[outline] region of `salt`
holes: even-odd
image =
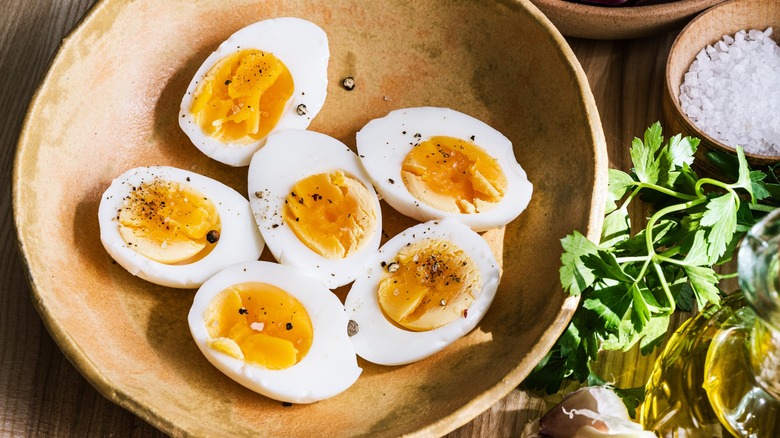
[[[711,137],[732,147],[740,145],[749,153],[765,155],[780,155],[780,48],[771,37],[773,28],[763,30],[742,30],[731,36],[726,34],[720,41],[701,50],[684,77],[684,81],[680,88],[680,104],[687,117],[700,129]]]

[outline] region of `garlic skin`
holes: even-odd
[[[655,433],[648,431],[644,431],[639,424],[631,421],[626,408],[621,399],[611,389],[603,387],[587,387],[576,391],[570,394],[541,418],[539,422],[539,437],[562,438],[592,438],[599,437],[622,438],[655,438]]]

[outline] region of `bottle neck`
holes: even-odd
[[[757,383],[769,394],[777,400],[780,400],[780,332],[759,317],[755,319],[750,338],[750,357],[752,369]]]

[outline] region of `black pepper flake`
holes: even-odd
[[[191,181],[190,177],[186,177],[186,181],[189,182]],[[135,191],[135,188],[134,189]]]
[[[282,406],[287,407],[291,407],[293,404],[289,402],[282,402]]]
[[[389,178],[388,181],[390,184],[394,184],[394,180],[391,178]]]
[[[274,224],[273,223],[272,228],[274,228],[274,229],[279,227],[279,224]]]
[[[224,82],[224,83],[226,86],[231,84],[233,82],[229,79]]]
[[[220,234],[219,231],[215,230],[211,230],[206,234],[206,239],[209,243],[213,244],[217,242],[220,238]]]
[[[475,136],[473,134],[471,137],[470,135],[470,140],[473,141],[475,140]]]
[[[303,116],[307,114],[308,111],[306,105],[304,104],[300,104],[296,107],[296,111],[299,116]]]
[[[248,314],[248,310],[246,308],[242,307],[237,312],[242,315]]]
[[[353,77],[347,77],[342,80],[342,85],[346,90],[350,91],[354,89],[355,85],[355,81]]]
[[[349,320],[347,328],[347,333],[349,337],[353,336],[358,333],[359,329],[359,326],[357,322],[353,320]]]
[[[387,266],[387,263],[385,261],[381,261],[380,266],[383,268]]]
[[[285,324],[287,325],[285,327],[287,331],[292,330],[293,326],[293,324],[289,322]]]

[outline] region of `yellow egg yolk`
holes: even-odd
[[[284,220],[300,241],[313,251],[326,258],[333,259],[344,258],[358,251],[371,237],[376,229],[377,224],[375,206],[368,190],[360,181],[345,174],[341,170],[329,173],[315,174],[297,182],[286,197],[284,212]]]
[[[479,271],[474,262],[463,250],[450,241],[438,239],[424,239],[403,248],[392,261],[385,263],[386,274],[379,284],[378,295],[380,305],[385,315],[401,327],[414,331],[423,331],[432,330],[447,324],[458,318],[467,317],[467,310],[475,298],[481,283]]]
[[[313,327],[308,313],[301,303],[289,293],[273,285],[257,282],[236,284],[221,292],[212,300],[204,316],[207,329],[212,340],[208,343],[209,347],[249,363],[273,370],[287,369],[301,361],[308,352],[313,340]]]
[[[264,138],[276,125],[286,107],[294,88],[292,76],[284,64],[272,54],[254,49],[249,49],[237,52],[223,59],[214,65],[204,78],[196,91],[190,110],[202,130],[208,135],[221,141],[229,142],[248,143]]]
[[[213,202],[192,188],[186,185],[161,179],[156,179],[133,187],[117,214],[120,235],[129,247],[148,258],[166,264],[179,264],[190,263],[204,257],[212,250],[219,238],[220,224],[218,212]]]
[[[476,213],[488,210],[502,199],[507,187],[507,180],[497,160],[489,155],[481,148],[472,142],[457,138],[442,136],[435,136],[416,145],[406,156],[402,164],[402,178],[406,187],[413,196],[425,204],[441,210],[456,213]]]

